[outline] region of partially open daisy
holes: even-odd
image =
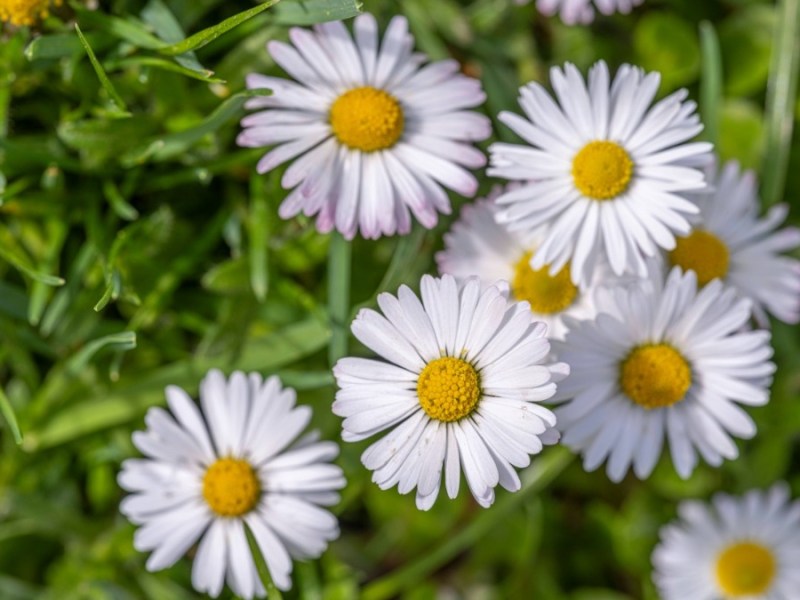
[[[476,275],[485,286],[508,282],[510,294],[513,300],[528,302],[534,317],[548,325],[547,335],[552,338],[561,339],[566,331],[562,318],[567,315],[580,319],[587,319],[594,316],[594,305],[592,298],[594,287],[601,274],[600,269],[590,285],[579,288],[570,280],[568,265],[555,274],[550,274],[548,264],[537,270],[530,266],[531,258],[543,238],[544,230],[524,241],[520,235],[494,220],[498,209],[492,199],[502,191],[498,189],[487,199],[482,199],[473,204],[463,206],[459,219],[444,237],[445,250],[436,254],[439,272],[451,274],[461,281]]]
[[[354,21],[354,42],[340,21],[318,25],[313,33],[296,27],[290,30],[291,45],[271,40],[267,47],[273,59],[297,81],[259,75],[248,76],[248,88],[271,88],[273,95],[249,100],[248,107],[267,109],[243,118],[239,145],[251,147],[278,145],[260,160],[257,171],[264,173],[291,159],[298,158],[283,174],[282,186],[292,190],[278,210],[284,219],[298,214],[317,215],[317,228],[324,233],[336,229],[350,240],[359,231],[367,239],[411,231],[411,214],[426,228],[435,226],[439,213],[450,213],[450,203],[443,186],[471,198],[478,187],[475,177],[466,169],[484,166],[485,156],[470,144],[491,135],[489,118],[466,109],[480,105],[486,98],[479,81],[459,74],[459,63],[451,59],[422,66],[426,57],[412,52],[413,42],[405,17],[395,17],[389,24],[379,50],[377,25],[373,15],[363,14]]]
[[[200,392],[202,412],[182,389],[171,385],[165,392],[172,414],[160,408],[151,408],[146,415],[147,431],[134,433],[133,442],[147,458],[125,460],[119,479],[120,486],[133,493],[121,502],[121,511],[139,527],[133,541],[139,551],[152,551],[146,565],[151,572],[171,566],[200,538],[192,572],[192,584],[199,591],[218,596],[225,580],[236,594],[247,599],[266,595],[245,537],[245,525],[252,532],[276,586],[284,590],[291,587],[292,558],[317,558],[339,533],[336,517],[319,506],[338,503],[337,491],[346,484],[340,467],[328,463],[339,453],[334,442],[318,442],[316,431],[296,440],[311,418],[311,410],[304,406],[295,407],[295,390],[283,387],[276,376],[264,382],[259,374],[234,373],[227,382],[221,372],[213,370],[202,380]]]
[[[439,280],[425,275],[421,282],[421,301],[407,286],[400,287],[397,297],[385,292],[377,297],[382,314],[366,308],[359,312],[351,328],[356,338],[384,359],[341,358],[333,370],[340,388],[333,406],[334,413],[343,417],[343,440],[357,442],[391,428],[387,435],[370,446],[362,456],[362,463],[373,472],[373,479],[383,490],[396,486],[402,495],[416,488],[416,505],[427,511],[438,497],[443,473],[448,496],[457,497],[462,467],[471,493],[482,507],[493,504],[497,484],[516,492],[521,484],[514,468],[525,468],[544,445],[557,442],[554,413],[538,403],[554,395],[557,383],[569,373],[566,364],[546,362],[550,348],[543,324],[534,320],[527,303],[510,303],[494,285],[484,289],[475,277],[460,285],[448,274]]]
[[[660,535],[661,539],[653,554],[654,580],[664,600],[794,600],[800,592],[800,501],[792,501],[786,484],[778,484],[766,491],[753,490],[738,498],[722,494],[715,496],[711,506],[695,501],[682,502],[678,510],[680,520],[663,528]]]
[[[733,161],[726,164],[717,177],[712,169],[713,193],[694,196],[701,212],[695,223],[696,227],[689,235],[677,238],[677,247],[666,255],[668,265],[694,270],[701,286],[715,278],[720,278],[753,301],[754,314],[762,325],[768,324],[767,312],[788,323],[797,323],[800,319],[800,261],[780,254],[800,247],[800,230],[790,226],[776,231],[787,217],[789,207],[785,203],[772,207],[764,218],[759,218],[760,203],[757,196],[755,175],[752,171],[741,172],[738,163]]]
[[[592,22],[595,16],[595,8],[603,14],[608,15],[618,12],[626,14],[631,12],[634,7],[642,4],[644,0],[537,0],[537,8],[545,15],[552,16],[559,12],[564,23],[572,25],[579,23],[586,24]]]
[[[571,64],[551,70],[551,80],[559,104],[535,81],[521,88],[519,101],[527,119],[506,111],[498,117],[530,145],[496,143],[491,146],[491,175],[512,180],[533,180],[521,188],[502,195],[497,202],[506,207],[497,217],[515,231],[530,232],[547,223],[551,228],[533,260],[534,269],[548,264],[555,274],[569,262],[573,281],[580,284],[590,279],[598,257],[605,256],[616,274],[632,272],[645,277],[647,270],[644,258],[655,255],[658,248],[673,249],[676,235],[688,235],[690,227],[686,217],[699,209],[681,194],[706,187],[703,171],[696,164],[710,159],[711,144],[703,142],[685,143],[702,130],[693,102],[684,102],[687,92],[682,89],[651,106],[661,80],[658,73],[645,74],[641,69],[623,64],[610,84],[607,64],[600,60],[589,72],[588,89],[577,69]]]
[[[62,0],[0,0],[0,21],[6,22],[18,27],[34,25],[42,19],[46,18],[49,14],[51,7],[62,5]]]
[[[657,272],[646,285],[635,288],[620,287],[607,294],[597,294],[598,315],[593,321],[567,322],[568,331],[564,342],[553,342],[556,356],[570,365],[573,375],[560,386],[555,400],[569,400],[556,413],[564,444],[583,454],[585,469],[591,471],[607,460],[607,475],[616,482],[622,479],[631,465],[638,478],[647,478],[656,464],[666,436],[675,468],[680,476],[686,479],[696,466],[698,452],[710,465],[719,466],[724,458],[735,459],[739,452],[731,436],[750,439],[757,431],[754,422],[739,405],[761,406],[768,402],[773,367],[768,331],[741,331],[750,316],[751,303],[716,279],[698,292],[694,273],[673,269],[665,284]]]

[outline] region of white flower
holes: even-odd
[[[694,223],[696,227],[688,236],[678,238],[676,249],[668,254],[666,263],[695,271],[700,285],[719,277],[753,301],[754,314],[762,325],[768,324],[767,311],[786,323],[800,322],[800,261],[779,254],[800,247],[800,231],[794,226],[775,231],[785,221],[789,208],[787,204],[776,205],[769,210],[765,218],[759,218],[760,204],[757,195],[755,174],[751,171],[741,172],[737,162],[732,161],[726,164],[718,176],[710,169],[709,180],[713,182],[713,193],[693,197],[700,208],[700,216]]]
[[[660,456],[666,436],[675,468],[681,477],[687,478],[697,464],[697,452],[713,467],[738,456],[738,449],[731,436],[750,439],[757,431],[753,420],[737,405],[760,406],[767,403],[774,364],[768,360],[772,353],[769,331],[740,331],[750,317],[750,302],[717,280],[697,291],[695,274],[675,268],[664,283],[659,275],[638,289],[618,288],[606,294],[598,294],[598,315],[593,321],[567,322],[569,330],[563,343],[553,342],[557,357],[570,365],[573,375],[559,387],[556,400],[571,400],[556,411],[564,444],[583,454],[585,470],[593,470],[608,459],[607,474],[614,481],[621,480],[632,464],[636,477],[647,478]]]
[[[595,6],[601,13],[608,15],[618,12],[626,14],[631,12],[634,7],[642,4],[644,0],[537,0],[537,7],[539,11],[548,16],[552,16],[559,12],[562,20],[567,24],[573,25],[579,23],[587,24],[593,21],[595,14]]]
[[[550,70],[558,105],[537,82],[522,87],[519,102],[528,119],[503,111],[498,117],[530,145],[495,143],[490,147],[492,167],[488,174],[512,180],[533,180],[521,188],[502,195],[497,202],[507,207],[497,217],[515,231],[530,232],[544,224],[550,224],[549,232],[533,260],[534,269],[549,264],[555,273],[570,261],[572,280],[578,284],[589,281],[598,258],[605,256],[616,274],[632,272],[645,277],[647,270],[645,258],[656,254],[658,248],[673,249],[676,234],[687,235],[691,227],[686,217],[699,209],[680,194],[706,187],[703,171],[695,166],[710,159],[711,144],[703,142],[685,143],[702,130],[692,101],[685,102],[687,90],[680,90],[651,106],[659,85],[661,75],[623,64],[611,84],[606,63],[600,60],[589,72],[588,89],[577,69],[572,64]]]
[[[170,385],[165,391],[172,414],[161,408],[151,408],[146,416],[147,431],[133,433],[133,443],[147,458],[125,460],[119,478],[120,486],[133,493],[122,500],[121,511],[139,527],[133,541],[138,551],[152,551],[146,565],[149,571],[161,570],[175,563],[197,540],[201,539],[193,565],[192,584],[197,590],[218,597],[226,578],[233,592],[247,599],[265,594],[245,537],[245,525],[250,529],[265,560],[276,587],[285,590],[291,587],[292,558],[317,558],[339,533],[336,517],[317,505],[334,505],[340,500],[336,491],[346,484],[340,467],[327,463],[339,453],[334,442],[319,442],[316,431],[295,441],[312,417],[310,407],[295,406],[295,392],[290,388],[283,389],[277,376],[264,382],[259,374],[235,372],[227,382],[221,372],[212,369],[202,381],[200,391],[202,413],[182,389]]]
[[[295,81],[259,75],[248,76],[248,88],[271,88],[272,96],[249,99],[247,107],[267,109],[243,118],[238,144],[249,147],[277,145],[258,162],[258,172],[264,173],[291,159],[298,158],[284,171],[282,187],[293,190],[278,209],[284,219],[298,214],[317,215],[317,228],[324,233],[335,229],[351,240],[359,230],[367,239],[411,231],[411,213],[427,229],[436,225],[439,213],[450,213],[450,203],[444,187],[471,198],[478,187],[475,177],[466,169],[485,166],[485,156],[470,143],[487,138],[492,133],[489,118],[466,109],[480,105],[486,98],[479,81],[460,74],[457,60],[445,60],[422,66],[426,56],[412,52],[413,44],[406,18],[396,17],[391,20],[379,49],[377,25],[373,16],[365,13],[354,20],[354,41],[340,21],[315,26],[314,32],[299,28],[290,29],[291,45],[272,40],[267,46],[272,57]]]
[[[767,491],[752,490],[740,498],[717,494],[711,506],[697,501],[682,502],[678,510],[680,520],[661,529],[661,541],[653,553],[654,579],[663,600],[794,600],[800,596],[800,501],[790,502],[788,486],[779,483]]]
[[[548,265],[536,270],[530,266],[532,256],[544,237],[543,229],[525,241],[519,234],[508,230],[507,226],[495,222],[498,207],[493,201],[502,191],[498,188],[487,198],[462,207],[459,219],[444,236],[445,249],[436,255],[439,272],[450,274],[462,281],[470,276],[477,276],[485,286],[495,284],[508,287],[513,300],[528,302],[534,317],[548,325],[547,333],[550,338],[561,339],[566,331],[562,318],[568,315],[580,320],[594,317],[594,305],[592,298],[595,286],[602,280],[614,279],[611,274],[598,269],[591,284],[581,289],[571,282],[568,266],[555,275],[550,275]]]
[[[397,297],[385,292],[377,297],[382,314],[366,308],[359,312],[351,328],[356,338],[386,361],[350,357],[340,360],[333,369],[339,388],[332,411],[343,418],[343,440],[360,441],[388,429],[392,431],[366,449],[361,460],[382,490],[396,486],[402,495],[417,487],[416,504],[425,511],[435,503],[443,474],[449,498],[457,497],[462,466],[470,490],[481,507],[493,504],[496,484],[514,492],[521,487],[515,468],[527,467],[531,456],[541,451],[543,445],[557,442],[554,413],[538,404],[554,395],[557,382],[565,377],[569,368],[563,364],[543,364],[551,349],[542,324],[533,320],[528,303],[510,303],[496,286],[483,289],[474,277],[459,286],[454,278],[446,274],[441,280],[425,275],[421,282],[421,302],[407,286],[400,287]]]

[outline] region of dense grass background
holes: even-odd
[[[263,47],[268,39],[286,39],[288,24],[353,14],[354,0],[283,1],[176,61],[166,46],[256,5],[245,0],[109,0],[90,12],[77,3],[62,8],[37,29],[0,32],[0,404],[11,423],[15,413],[22,438],[4,420],[0,437],[0,598],[192,598],[188,559],[156,575],[144,571],[145,557],[132,549],[133,528],[116,510],[122,494],[114,481],[122,459],[137,455],[129,439],[149,406],[163,404],[163,387],[172,382],[194,393],[208,367],[279,373],[315,411],[315,423],[328,438],[338,438],[339,422],[329,411],[335,389],[328,368],[327,344],[338,323],[329,318],[327,291],[341,298],[341,283],[327,268],[329,242],[306,219],[279,220],[280,172],[258,177],[253,169],[260,152],[235,148],[245,73],[277,71]],[[700,466],[689,481],[680,481],[666,458],[649,480],[611,484],[603,472],[586,474],[564,449],[546,449],[519,495],[498,491],[498,503],[488,511],[477,507],[467,493],[454,502],[441,498],[430,513],[417,512],[412,497],[377,490],[357,460],[366,443],[344,445],[341,460],[350,482],[338,509],[344,534],[318,563],[298,564],[291,598],[519,598],[587,600],[654,599],[648,560],[660,527],[674,516],[676,501],[724,490],[735,493],[783,479],[800,495],[800,338],[797,328],[773,326],[778,372],[769,407],[749,410],[760,426],[757,439],[740,444],[742,458],[716,469]],[[632,15],[598,19],[591,27],[568,27],[509,0],[366,0],[366,7],[384,23],[397,12],[408,16],[419,47],[435,59],[453,56],[485,84],[488,115],[515,108],[516,87],[531,79],[544,80],[549,66],[571,60],[584,70],[600,57],[615,65],[629,61],[663,73],[662,95],[686,85],[698,100],[721,156],[764,171],[769,201],[785,197],[800,218],[800,138],[785,138],[800,111],[792,92],[792,28],[800,11],[797,0],[649,0]],[[415,230],[409,237],[354,243],[352,306],[373,304],[375,295],[430,272],[450,216],[434,231]],[[109,82],[102,83],[74,29],[77,21]]]

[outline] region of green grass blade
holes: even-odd
[[[15,413],[2,387],[0,385],[0,412],[5,420],[17,445],[21,444],[23,440],[22,436],[16,417]]]
[[[794,118],[793,113],[797,96],[798,76],[800,69],[800,0],[780,0],[777,9],[778,13],[766,100],[767,139],[762,172],[762,201],[765,208],[773,205],[781,201],[786,181]]]
[[[161,53],[174,56],[183,54],[193,50],[201,48],[234,28],[275,5],[280,0],[268,0],[266,2],[229,18],[216,25],[203,30],[176,44],[171,45],[158,49]]]
[[[109,70],[124,69],[130,67],[149,67],[180,74],[187,77],[209,83],[224,83],[224,80],[213,77],[214,72],[207,69],[200,71],[184,66],[163,58],[152,56],[136,56],[132,57],[108,62],[107,66]]]
[[[83,348],[67,361],[66,365],[67,371],[76,374],[83,370],[88,364],[92,357],[100,350],[107,347],[112,347],[124,350],[129,350],[136,347],[136,334],[130,330],[101,337],[86,344]]]
[[[270,223],[270,214],[262,177],[254,175],[251,179],[251,208],[248,223],[249,262],[251,286],[255,296],[261,303],[266,299],[269,285],[268,254],[268,246]]]
[[[28,276],[35,280],[51,286],[60,286],[65,283],[64,279],[60,277],[39,272],[27,263],[27,261],[18,254],[0,244],[0,258],[2,258],[18,270]]]
[[[275,586],[272,580],[264,558],[252,532],[249,527],[245,526],[245,532],[250,551],[253,557],[257,572],[260,580],[266,591],[266,598],[269,600],[281,600],[283,597],[281,593]]]
[[[82,45],[88,56],[97,76],[106,92],[120,111],[126,114],[130,114],[127,110],[127,106],[117,92],[88,42],[84,36],[78,24],[75,22],[75,29]]]
[[[328,298],[329,316],[331,321],[332,333],[329,349],[329,362],[332,367],[337,360],[347,354],[348,342],[350,327],[349,319],[350,307],[349,303],[350,293],[352,243],[348,241],[338,232],[333,232],[331,239],[329,251],[328,274]]]
[[[704,128],[704,137],[716,145],[718,141],[720,121],[719,113],[722,102],[723,74],[721,53],[719,41],[715,28],[710,22],[705,21],[700,24],[702,66],[700,88],[700,111]]]
[[[276,22],[285,25],[311,25],[323,22],[348,19],[358,15],[361,11],[363,4],[355,0],[296,0],[282,2],[275,8]]]

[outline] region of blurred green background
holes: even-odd
[[[122,459],[137,455],[129,439],[149,406],[163,403],[164,385],[177,384],[194,393],[208,367],[279,373],[315,411],[314,422],[327,438],[339,438],[339,421],[329,410],[335,390],[326,359],[331,327],[327,306],[327,281],[328,237],[316,233],[309,219],[279,220],[281,169],[264,177],[253,174],[260,151],[235,147],[245,73],[278,71],[264,50],[266,40],[287,38],[287,25],[354,14],[354,0],[283,1],[177,60],[164,47],[256,5],[245,0],[110,0],[91,10],[77,3],[60,8],[37,29],[0,32],[0,393],[4,414],[15,413],[22,436],[20,444],[4,420],[0,436],[0,599],[192,598],[189,559],[155,575],[144,571],[145,557],[132,548],[133,527],[117,512],[122,493],[114,481]],[[773,326],[778,372],[769,407],[749,410],[760,426],[757,439],[739,444],[743,457],[718,469],[700,467],[689,481],[680,481],[666,458],[648,481],[611,484],[603,472],[588,474],[561,449],[545,449],[541,472],[531,471],[526,491],[515,496],[499,489],[497,505],[482,511],[465,492],[456,502],[442,497],[430,513],[417,512],[412,496],[377,490],[358,460],[367,443],[344,445],[340,461],[350,481],[338,512],[344,534],[318,563],[296,564],[295,586],[286,598],[432,598],[578,600],[655,599],[648,560],[660,527],[674,517],[676,501],[724,490],[736,493],[784,479],[800,494],[800,342],[797,327]],[[800,118],[800,104],[765,115],[772,59],[772,78],[790,75],[777,59],[776,30],[797,0],[648,0],[630,16],[601,17],[589,27],[568,27],[509,0],[365,0],[384,26],[393,14],[406,14],[420,49],[435,59],[455,56],[468,74],[481,78],[488,95],[486,114],[516,108],[517,86],[532,79],[545,80],[549,66],[571,60],[584,70],[601,57],[614,66],[628,61],[662,73],[662,95],[685,85],[701,106],[721,155],[757,169],[766,164],[770,197],[778,198],[781,175],[781,137],[792,114]],[[371,306],[377,292],[415,283],[434,268],[432,257],[458,210],[434,231],[415,229],[409,237],[355,242],[351,299],[354,306]],[[796,132],[789,156],[785,198],[800,218],[800,139]],[[701,50],[700,24],[705,21],[707,41],[720,40],[722,85],[716,86],[713,52]],[[102,83],[74,29],[77,20],[107,82]],[[493,183],[482,177],[482,192]]]

